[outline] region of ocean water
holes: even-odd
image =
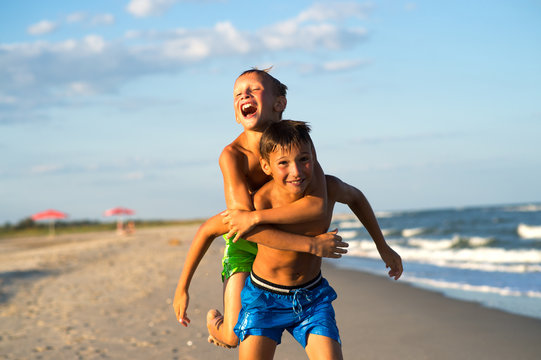
[[[401,255],[405,272],[400,280],[416,286],[443,293],[447,296],[463,300],[479,302],[484,306],[530,317],[541,319],[541,204],[524,204],[518,205],[429,210],[376,213],[381,228],[389,245]],[[368,233],[354,215],[336,215],[330,228],[337,227],[340,234],[350,245],[348,254],[332,264],[342,267],[387,276],[387,271]]]

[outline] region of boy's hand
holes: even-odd
[[[252,211],[240,210],[231,210],[229,209],[221,213],[223,217],[223,223],[229,225],[229,231],[226,238],[230,238],[234,236],[233,241],[234,242],[254,228],[257,224],[257,220]]]
[[[386,246],[383,248],[378,250],[382,259],[386,263],[386,268],[390,268],[389,273],[388,271],[389,276],[397,280],[401,277],[403,271],[403,267],[401,258],[390,246]]]
[[[333,231],[322,234],[314,237],[313,245],[310,253],[321,257],[334,258],[340,258],[342,255],[347,253],[347,248],[350,244],[343,242],[341,237],[337,235],[338,229],[334,229]]]
[[[174,311],[177,319],[183,326],[187,327],[190,322],[190,320],[187,315],[186,312],[189,302],[189,294],[186,292],[176,292],[173,302]]]

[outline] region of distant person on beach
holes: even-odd
[[[209,331],[209,341],[224,347],[237,347],[238,339],[233,331],[241,307],[240,293],[251,270],[257,251],[256,243],[283,250],[311,253],[315,256],[337,258],[346,252],[347,243],[342,242],[336,231],[324,233],[314,237],[284,232],[266,224],[290,224],[324,219],[326,209],[325,176],[314,155],[314,173],[312,185],[306,189],[306,196],[281,208],[255,212],[252,201],[252,194],[271,178],[260,167],[259,140],[264,130],[271,124],[280,121],[287,104],[286,93],[288,88],[265,70],[252,69],[242,73],[236,80],[234,87],[234,105],[236,121],[242,125],[244,130],[232,143],[225,147],[220,156],[219,163],[223,175],[226,204],[231,211],[219,214],[207,220],[199,229],[188,252],[176,290],[173,305],[178,320],[186,327],[190,321],[187,312],[189,297],[188,289],[193,275],[200,261],[214,239],[223,234],[226,244],[223,261],[222,277],[224,284],[224,315],[214,309],[209,310],[207,317],[207,324]],[[247,220],[251,222],[247,225],[243,225]]]
[[[341,345],[332,302],[338,296],[321,274],[321,258],[312,254],[275,249],[259,243],[258,251],[241,296],[242,305],[235,331],[240,340],[239,359],[273,359],[276,345],[280,344],[283,331],[287,329],[304,348],[310,359],[342,359]],[[309,134],[309,126],[303,122],[284,120],[271,124],[262,135],[260,146],[262,171],[273,178],[255,193],[253,202],[256,211],[283,207],[304,197],[314,178],[313,144]],[[403,272],[400,256],[386,243],[371,207],[362,192],[335,177],[326,175],[327,204],[325,218],[301,223],[276,225],[282,230],[309,236],[321,234],[330,226],[333,209],[336,202],[346,203],[369,232],[383,261],[390,270],[389,275],[397,280]]]

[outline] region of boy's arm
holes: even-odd
[[[325,214],[327,194],[326,191],[327,186],[324,173],[319,163],[316,160],[312,181],[305,196],[285,206],[275,208],[249,211],[238,209],[229,209],[222,213],[224,220],[229,226],[228,238],[235,235],[234,241],[243,236],[251,230],[257,225],[268,224],[292,224],[313,221],[323,217]]]
[[[227,231],[227,227],[222,223],[220,215],[215,215],[200,226],[192,242],[185,261],[175,292],[173,304],[175,314],[179,322],[184,326],[188,326],[190,320],[187,315],[187,310],[189,302],[189,295],[188,290],[193,276],[200,262],[214,239]]]
[[[364,226],[372,238],[382,259],[385,263],[387,268],[391,268],[388,275],[396,280],[401,276],[403,269],[401,258],[386,242],[382,233],[375,215],[368,201],[362,192],[356,188],[348,184],[333,176],[327,176],[327,181],[329,184],[329,191],[337,202],[347,204]]]
[[[271,227],[267,225],[261,225],[252,230],[252,234],[246,238],[247,240],[281,250],[288,250],[300,252],[306,252],[323,257],[338,258],[348,251],[343,249],[349,245],[341,241],[341,237],[332,232],[319,235],[315,237],[311,237],[285,232]],[[227,209],[248,210],[254,210],[252,199],[243,170],[243,165],[240,154],[230,145],[224,149],[219,158],[219,162],[224,181],[224,187]],[[326,186],[317,185],[318,194],[323,194],[320,198],[321,203],[317,207],[321,206],[325,207],[326,197]],[[316,161],[315,175],[317,179],[325,184],[325,177],[321,168]],[[226,225],[226,230],[222,233],[227,233],[230,229]],[[309,190],[315,193],[312,199],[315,199],[316,190]]]
[[[224,190],[226,205],[227,209],[233,209],[246,210],[250,211],[254,209],[253,207],[252,198],[249,186],[243,170],[242,155],[230,145],[228,145],[223,150],[219,158],[219,165],[223,176],[224,184]]]
[[[320,257],[335,258],[339,258],[347,252],[348,243],[342,241],[342,238],[337,233],[337,228],[332,231],[312,237],[282,231],[267,225],[260,225],[251,231],[249,235],[245,237],[246,240],[280,250],[286,250],[309,253]]]
[[[321,253],[322,250],[310,248],[305,248],[306,242],[301,240],[308,237],[303,235],[285,232],[268,226],[257,226],[255,231],[252,231],[246,239],[253,242],[280,250],[291,250],[299,252],[306,252],[321,256],[338,258],[348,250],[341,248],[349,245],[341,241],[341,237],[337,235],[337,229],[327,233],[321,234],[315,237],[323,241],[327,242],[327,246],[333,249],[330,253]],[[268,183],[254,195],[254,207],[257,209],[267,209],[272,207],[269,183]],[[269,242],[269,237],[274,240]]]

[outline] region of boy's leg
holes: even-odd
[[[229,277],[224,283],[224,315],[222,316],[217,310],[213,309],[209,310],[207,317],[207,326],[210,334],[209,341],[214,342],[219,346],[234,347],[238,346],[238,338],[233,331],[235,325],[236,325],[241,307],[241,292],[244,286],[247,276],[250,274],[246,272],[238,272]]]
[[[265,336],[248,335],[242,342],[239,347],[239,360],[273,360],[277,344],[275,341]]]
[[[307,344],[305,350],[310,360],[330,360],[328,359],[337,360],[343,360],[341,345],[335,340],[331,338],[325,336],[313,334],[308,334]]]

